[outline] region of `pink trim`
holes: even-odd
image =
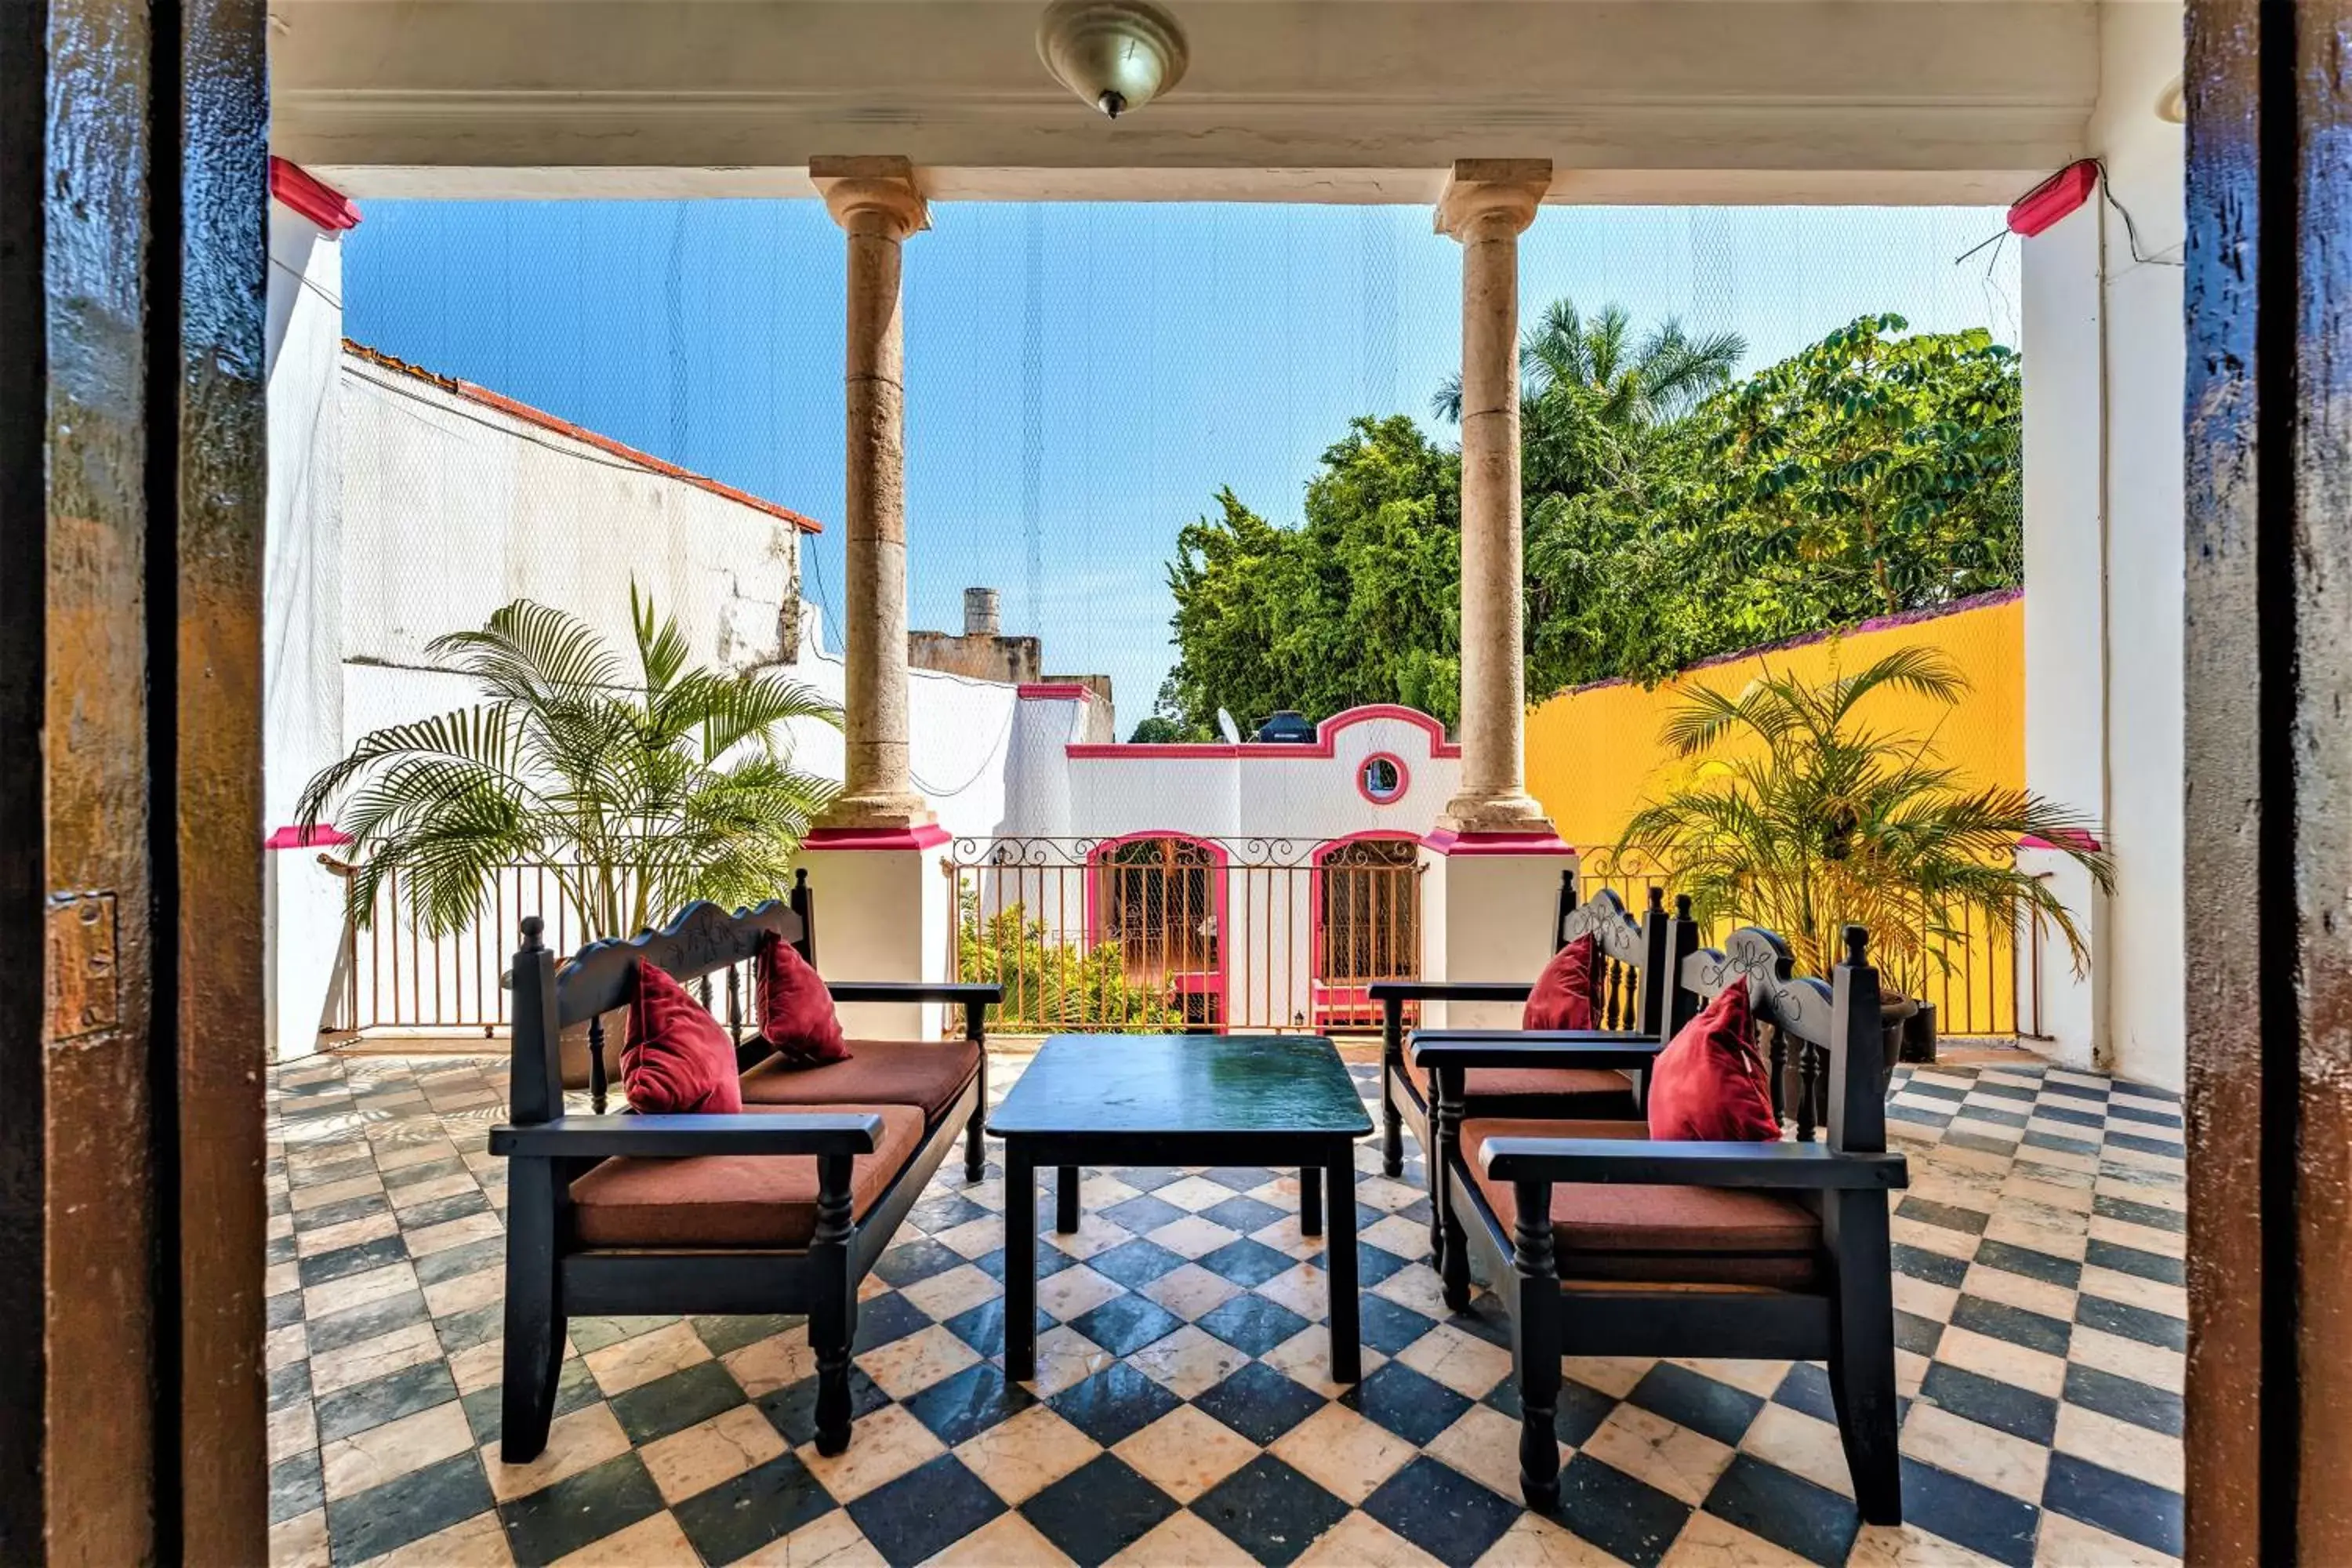
[[[940,825],[934,823],[914,827],[873,829],[850,827],[813,829],[803,837],[803,848],[812,851],[919,851],[947,843],[952,836]]]
[[[1402,801],[1411,786],[1411,773],[1402,758],[1387,752],[1376,752],[1368,754],[1360,763],[1354,776],[1354,783],[1360,795],[1369,803],[1377,807],[1390,807]],[[1373,762],[1388,762],[1398,773],[1397,788],[1385,797],[1375,795],[1365,783],[1365,774]]]
[[[346,232],[361,222],[361,211],[348,197],[294,163],[273,154],[268,159],[271,196],[327,232]]]
[[[270,833],[265,842],[265,849],[278,850],[290,848],[346,847],[355,842],[353,837],[329,825],[321,824],[307,830],[296,826],[282,826]]]
[[[1196,847],[1208,852],[1213,883],[1213,917],[1215,922],[1215,968],[1208,971],[1173,971],[1166,978],[1171,982],[1183,979],[1182,992],[1189,995],[1213,995],[1216,1001],[1214,1031],[1224,1034],[1229,1026],[1229,994],[1225,947],[1229,939],[1227,851],[1217,843],[1179,831],[1142,830],[1099,842],[1087,852],[1087,874],[1082,885],[1082,916],[1087,934],[1089,951],[1104,943],[1103,915],[1097,895],[1108,852],[1128,843],[1168,840]],[[1202,975],[1213,975],[1215,982],[1213,993],[1198,982]]]
[[[1460,745],[1445,741],[1444,725],[1427,713],[1397,704],[1368,704],[1344,710],[1319,722],[1314,743],[1245,742],[1238,745],[1222,742],[1070,743],[1065,752],[1072,760],[1128,760],[1160,757],[1202,760],[1248,758],[1269,761],[1328,759],[1336,755],[1336,739],[1343,730],[1377,720],[1400,720],[1421,729],[1430,737],[1430,756],[1439,759],[1459,758]]]
[[[426,383],[446,393],[600,450],[650,472],[671,479],[786,522],[809,534],[821,533],[824,526],[814,519],[710,478],[698,474],[479,385],[453,377],[443,376],[346,338],[342,340],[343,352],[370,363]]]
[[[1875,617],[1853,626],[1820,631],[1704,658],[1674,672],[1667,679],[1675,679],[1703,670],[1812,645],[1832,639],[1899,628],[2017,601],[2024,595],[2021,586],[1990,591],[1937,605]],[[1562,689],[1541,701],[1632,684],[1635,678],[1615,677]]]
[[[1423,837],[1423,843],[1433,854],[1452,857],[1491,856],[1572,856],[1578,852],[1553,833],[1522,831],[1460,833],[1440,826]]]
[[[2018,847],[2028,849],[2070,850],[2080,852],[2098,852],[2103,848],[2100,840],[2089,832],[2081,830],[2061,830],[2053,839],[2038,836],[2026,836],[2018,840]]]
[[[1021,700],[1068,700],[1089,701],[1095,694],[1084,682],[1023,682],[1016,687],[1016,698]]]

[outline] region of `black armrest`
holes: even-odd
[[[827,990],[837,1003],[940,1002],[968,1005],[993,1005],[1002,1001],[1003,986],[992,983],[905,982],[828,982]]]
[[[1535,1067],[1643,1068],[1652,1066],[1664,1047],[1654,1036],[1633,1031],[1576,1030],[1416,1030],[1407,1046],[1411,1060],[1426,1068],[1518,1068]]]
[[[619,1156],[676,1158],[709,1155],[854,1155],[872,1152],[883,1125],[881,1118],[871,1111],[563,1116],[544,1123],[498,1126],[490,1131],[488,1147],[493,1154],[588,1158]]]
[[[1371,982],[1368,988],[1370,997],[1376,1001],[1428,1001],[1511,1002],[1526,1001],[1533,988],[1533,982],[1429,981],[1382,980]]]
[[[1841,1152],[1821,1143],[1694,1142],[1521,1137],[1487,1139],[1480,1152],[1482,1168],[1496,1180],[1792,1189],[1895,1189],[1907,1186],[1907,1162],[1899,1152]]]

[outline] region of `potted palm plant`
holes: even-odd
[[[559,889],[583,942],[632,934],[698,898],[732,907],[780,895],[800,841],[835,786],[793,766],[786,727],[796,719],[839,724],[839,711],[807,688],[771,669],[728,673],[695,667],[675,617],[661,617],[632,584],[633,668],[589,626],[563,610],[520,599],[495,612],[484,626],[436,638],[427,653],[478,682],[484,700],[470,707],[373,731],[309,783],[298,808],[306,829],[332,814],[361,850],[349,887],[353,919],[370,922],[387,885],[425,935],[448,935],[479,919],[501,874],[513,867],[543,868]]]
[[[1917,980],[1974,930],[2015,931],[2021,917],[2037,916],[2064,939],[2078,973],[2087,968],[2090,949],[2073,914],[2047,884],[2018,868],[2012,853],[2022,838],[2050,843],[2084,867],[2102,892],[2112,888],[2112,870],[2086,820],[2026,790],[1971,785],[1936,756],[1933,732],[1899,735],[1867,726],[1856,711],[1874,691],[1904,691],[1948,710],[1969,689],[1966,677],[1941,653],[1912,647],[1817,682],[1767,668],[1739,692],[1697,688],[1671,713],[1661,740],[1689,768],[1675,786],[1640,806],[1625,826],[1618,849],[1654,855],[1702,917],[1761,924],[1785,935],[1800,970],[1825,976],[1835,961],[1843,925],[1864,924],[1889,975]],[[1918,1004],[1888,992],[1889,1063],[1903,1023]]]

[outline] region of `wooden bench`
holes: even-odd
[[[923,1041],[851,1041],[852,1060],[790,1072],[772,1059],[742,1066],[742,1114],[566,1114],[562,1088],[562,1029],[627,1003],[641,959],[687,982],[751,959],[771,934],[813,951],[805,879],[790,905],[773,900],[730,915],[710,902],[692,903],[662,929],[590,945],[559,967],[536,917],[525,921],[513,970],[510,1121],[491,1131],[489,1151],[510,1160],[501,1450],[507,1463],[527,1463],[545,1447],[571,1316],[804,1313],[817,1368],[816,1446],[828,1456],[845,1450],[851,1436],[850,1352],[856,1327],[858,1287],[958,1139],[964,1139],[968,1181],[982,1173],[986,1008],[1002,997],[996,984],[828,983],[835,1002],[950,1002],[964,1009],[962,1037]]]

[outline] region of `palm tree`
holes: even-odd
[[[1932,738],[1882,734],[1857,721],[1857,705],[1877,689],[1904,690],[1949,708],[1969,689],[1965,676],[1941,653],[1913,647],[1889,654],[1859,671],[1815,682],[1767,669],[1737,695],[1700,688],[1671,715],[1661,739],[1682,760],[1707,756],[1686,784],[1635,812],[1616,850],[1655,855],[1703,919],[1733,918],[1781,931],[1803,971],[1825,976],[1835,961],[1842,925],[1858,921],[1910,976],[1967,940],[1969,926],[2011,931],[2021,914],[2036,913],[2064,936],[2078,973],[2088,966],[2089,947],[2071,913],[2047,885],[2016,868],[2011,851],[2024,837],[2052,843],[2085,868],[2101,891],[2112,888],[2111,864],[2091,843],[2089,822],[2025,790],[1970,787],[1933,756]]]
[[[1636,345],[1628,312],[1612,303],[1588,321],[1581,317],[1571,299],[1555,300],[1524,332],[1520,353],[1523,410],[1535,419],[1557,392],[1580,389],[1588,408],[1603,423],[1620,429],[1671,423],[1727,384],[1748,349],[1744,337],[1730,331],[1690,338],[1675,317],[1664,320]],[[1459,375],[1450,377],[1433,398],[1433,412],[1448,422],[1458,424],[1462,408]]]
[[[634,933],[697,898],[743,904],[778,894],[802,837],[835,786],[792,767],[784,726],[798,719],[839,724],[838,711],[808,689],[771,670],[728,674],[688,666],[688,648],[674,617],[661,618],[631,584],[636,670],[629,672],[592,629],[566,612],[523,599],[498,610],[482,628],[437,637],[427,650],[480,683],[487,700],[430,719],[379,729],[309,783],[298,808],[304,826],[313,826],[340,801],[339,824],[364,851],[351,883],[352,908],[362,924],[373,914],[379,891],[394,878],[413,920],[430,935],[449,934],[477,919],[503,867],[540,866],[555,879],[588,941]]]

